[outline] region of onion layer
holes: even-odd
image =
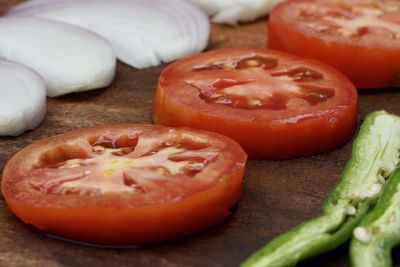
[[[46,90],[44,80],[35,72],[28,68],[18,64],[4,60],[0,60],[0,82],[1,86],[0,95],[0,136],[16,136],[27,130],[37,127],[43,119],[46,113]]]
[[[31,0],[17,6],[7,15],[20,17],[29,16],[40,17],[57,20],[79,26],[95,32],[109,41],[113,46],[118,58],[125,63],[138,68],[143,68],[157,65],[162,62],[167,62],[202,51],[207,46],[210,28],[208,17],[202,10],[194,5],[183,0],[95,0]]]
[[[202,8],[212,17],[212,21],[216,23],[223,23],[228,24],[235,25],[239,22],[244,22],[251,21],[268,14],[276,4],[283,0],[189,0]]]
[[[111,46],[99,36],[78,27],[50,20],[31,18],[0,18],[0,57],[20,63],[33,69],[41,75],[45,81],[47,89],[47,95],[52,97],[70,93],[105,87],[110,84],[114,77],[116,65],[116,58]]]

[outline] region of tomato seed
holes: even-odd
[[[113,175],[114,173],[114,169],[107,169],[102,172],[103,175],[108,177]]]
[[[215,98],[219,98],[225,95],[218,93],[214,93],[210,95],[211,100],[212,99]]]
[[[258,99],[249,99],[248,102],[250,105],[255,106],[262,106],[262,101]]]
[[[81,166],[81,165],[76,163],[77,164],[64,165],[66,166],[59,167],[62,168],[76,168]]]
[[[102,146],[97,145],[92,147],[94,153],[95,152],[100,153],[105,151],[105,148]]]
[[[278,60],[274,58],[266,58],[258,56],[253,56],[255,57],[246,58],[241,60],[236,63],[236,69],[242,69],[251,68],[262,67],[266,70],[274,68],[278,65]]]

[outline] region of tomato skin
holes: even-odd
[[[172,64],[165,69],[161,75],[155,97],[153,113],[153,120],[156,124],[172,126],[189,126],[195,128],[204,129],[226,135],[237,141],[252,159],[269,159],[278,160],[311,155],[332,150],[346,143],[353,135],[356,128],[357,102],[357,94],[352,84],[334,70],[330,69],[348,89],[347,99],[337,106],[323,111],[319,115],[317,111],[309,116],[304,114],[273,115],[269,112],[256,111],[254,114],[247,111],[246,115],[230,110],[224,111],[208,107],[209,112],[199,112],[197,106],[202,105],[192,101],[183,102],[185,94],[175,95],[167,88],[173,88],[172,81],[175,77],[174,68],[191,60],[191,58]],[[210,53],[225,53],[229,55],[239,51],[243,51],[247,49],[227,49],[220,52],[216,51]],[[254,51],[269,51],[254,49]],[[319,66],[317,62],[312,62]]]
[[[231,177],[229,182],[221,182],[210,190],[199,193],[184,202],[163,206],[126,209],[108,207],[72,208],[33,207],[19,202],[12,198],[6,198],[9,208],[23,221],[44,231],[75,240],[80,240],[91,243],[102,244],[145,244],[181,238],[217,223],[229,216],[231,212],[228,207],[232,207],[239,199],[242,173],[237,173]],[[221,197],[225,194],[231,194],[231,196]]]
[[[307,119],[300,123],[286,124],[273,124],[269,121],[253,123],[255,121],[230,121],[223,117],[217,117],[210,114],[198,114],[165,97],[161,89],[157,91],[155,106],[155,111],[153,118],[155,123],[163,125],[176,126],[189,125],[194,128],[204,129],[206,124],[207,130],[217,132],[230,137],[239,142],[252,159],[271,159],[278,160],[311,155],[332,150],[348,142],[354,133],[356,125],[357,104],[355,102],[350,105],[344,113],[334,114],[328,115],[329,119],[327,121],[326,117]]]
[[[345,74],[355,85],[358,89],[367,89],[391,87],[400,87],[400,46],[389,47],[376,44],[367,45],[363,45],[348,41],[341,41],[337,39],[328,39],[315,33],[302,30],[294,24],[297,22],[289,21],[283,17],[283,10],[293,3],[300,2],[317,2],[314,0],[289,0],[278,4],[273,10],[270,15],[268,23],[268,48],[289,52],[294,54],[319,60],[328,64]]]
[[[95,132],[121,128],[138,127],[131,125],[105,126],[74,131],[66,134],[45,139],[29,146],[17,153],[7,164],[4,170],[1,190],[11,211],[23,221],[47,232],[64,237],[75,240],[99,244],[144,244],[180,238],[188,235],[221,221],[231,214],[230,208],[236,204],[240,196],[242,180],[246,158],[246,154],[235,142],[223,136],[196,130],[194,132],[226,144],[225,150],[230,151],[225,154],[228,163],[219,175],[218,180],[203,190],[188,196],[182,200],[171,203],[137,206],[133,205],[133,200],[126,196],[116,195],[107,195],[96,199],[88,196],[48,195],[39,192],[26,190],[22,191],[20,186],[16,185],[20,181],[25,178],[24,173],[32,164],[36,164],[39,151],[55,143],[59,143]],[[145,126],[160,129],[160,126]],[[181,128],[187,132],[192,130]]]

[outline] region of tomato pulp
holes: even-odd
[[[94,243],[111,244],[141,244],[179,238],[221,221],[230,214],[230,209],[238,200],[241,189],[241,183],[247,156],[239,145],[231,139],[217,134],[184,128],[175,129],[161,126],[149,125],[120,125],[83,129],[45,139],[31,145],[17,153],[7,164],[3,173],[2,192],[10,209],[23,221],[50,233],[71,239]]]
[[[351,137],[356,127],[357,93],[353,84],[335,70],[321,63],[281,52],[265,49],[221,49],[190,57],[171,64],[161,73],[156,94],[153,113],[154,123],[173,126],[187,126],[209,130],[226,135],[236,140],[252,158],[281,159],[310,155],[333,149],[345,144]]]
[[[299,55],[317,59],[329,64],[342,72],[359,88],[400,87],[400,1],[393,0],[290,0],[277,5],[271,13],[268,25],[268,44],[270,48],[282,50]]]

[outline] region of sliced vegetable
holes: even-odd
[[[384,267],[392,266],[391,255],[391,249],[400,242],[400,167],[399,166],[393,173],[385,186],[377,204],[372,211],[365,216],[358,227],[354,229],[353,236],[350,248],[350,258],[353,267]]]
[[[268,49],[243,49],[236,48],[215,50],[183,59],[172,64],[165,68],[160,77],[154,103],[153,117],[154,123],[171,126],[186,126],[218,132],[237,140],[252,158],[281,159],[315,154],[337,148],[347,142],[352,136],[356,128],[357,93],[353,85],[344,76],[328,66],[315,61]]]
[[[46,113],[46,91],[45,84],[41,77],[35,72],[28,68],[18,64],[0,59],[0,82],[1,86],[0,95],[0,135],[5,136],[9,135],[14,136],[18,135],[27,130],[33,129],[41,123]]]
[[[217,1],[213,0],[189,0],[202,8],[212,17],[212,21],[216,23],[224,23],[228,24],[235,25],[239,22],[245,22],[254,20],[260,17],[268,14],[277,3],[282,0],[221,0]]]
[[[95,243],[114,244],[140,244],[179,238],[190,234],[223,220],[231,213],[230,208],[238,201],[246,159],[246,155],[240,146],[229,138],[209,132],[183,128],[173,128],[151,125],[111,125],[74,131],[42,140],[27,147],[16,154],[7,164],[3,173],[1,190],[11,211],[26,223],[53,234],[77,240]]]
[[[41,75],[45,81],[47,89],[47,95],[52,97],[67,94],[73,92],[79,92],[108,86],[114,78],[116,65],[116,58],[111,46],[106,41],[94,34],[78,27],[54,21],[34,18],[0,18],[0,57],[14,61],[30,67]]]
[[[33,0],[22,3],[16,7],[7,15],[20,17],[31,16],[49,18],[83,27],[96,33],[108,40],[113,46],[118,58],[125,63],[137,68],[143,68],[157,65],[162,62],[167,62],[202,51],[207,45],[210,27],[208,18],[200,8],[184,0],[116,0],[112,1],[106,0],[93,1],[89,0]]]
[[[329,64],[345,74],[358,88],[400,87],[400,1],[393,0],[297,0],[295,1],[285,1],[277,6],[271,13],[268,25],[268,44],[270,48],[282,50],[299,55],[317,59]]]
[[[320,217],[310,220],[280,236],[255,253],[242,264],[243,267],[280,266],[292,266],[304,259],[335,248],[349,239],[354,229],[363,217],[375,203],[386,180],[399,163],[400,147],[400,118],[382,111],[373,113],[367,116],[353,145],[353,150],[351,158],[347,164],[341,179],[337,185],[331,192],[325,202],[323,213]]]

